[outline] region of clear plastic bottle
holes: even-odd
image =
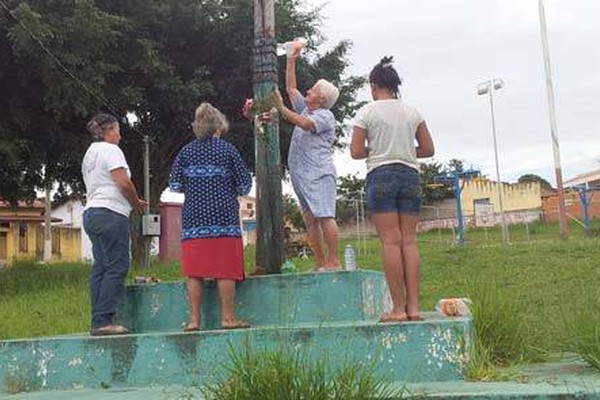
[[[277,44],[277,56],[289,56],[293,54],[295,46],[299,44],[303,49],[305,47],[307,43],[306,39],[302,38],[297,38],[292,41],[290,41],[283,43]]]
[[[288,260],[286,260],[281,269],[281,273],[284,274],[296,273],[297,271],[297,269],[295,265],[292,261]]]
[[[356,259],[355,252],[353,248],[349,243],[345,248],[344,253],[344,262],[345,270],[350,271],[355,271],[356,269]]]
[[[449,316],[453,317],[460,316],[466,316],[471,314],[469,307],[472,303],[470,299],[466,298],[448,298],[446,299],[440,299],[436,304],[435,308],[438,313],[443,316]]]

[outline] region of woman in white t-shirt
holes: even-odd
[[[129,330],[123,326],[113,324],[113,318],[115,314],[119,297],[123,295],[126,277],[130,264],[129,254],[130,230],[129,217],[131,210],[142,213],[147,203],[139,198],[135,187],[130,178],[130,170],[123,153],[118,145],[121,139],[119,123],[114,116],[107,114],[98,114],[91,119],[87,125],[87,129],[91,133],[93,142],[87,150],[82,163],[82,174],[86,189],[86,204],[83,216],[84,229],[91,241],[94,260],[90,276],[91,306],[92,320],[90,333],[95,336],[104,335],[126,334]]]
[[[416,231],[422,200],[421,182],[417,157],[431,157],[434,153],[434,146],[425,122],[417,110],[405,104],[399,97],[400,78],[392,65],[392,57],[385,57],[373,69],[369,76],[371,91],[374,101],[361,108],[354,119],[353,135],[351,145],[351,156],[355,159],[366,159],[367,170],[366,187],[367,208],[382,243],[381,254],[384,269],[394,308],[382,316],[380,322],[395,322],[421,320],[419,308],[420,265],[419,252],[416,240]]]

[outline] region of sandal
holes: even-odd
[[[237,319],[232,319],[227,321],[223,321],[221,325],[221,329],[244,329],[252,327],[249,323],[243,320]]]
[[[125,327],[120,325],[109,325],[98,328],[91,329],[90,336],[102,336],[117,335],[121,335],[128,334],[129,330]]]
[[[379,320],[379,323],[396,323],[405,322],[409,320],[409,319],[406,313],[399,314],[385,313],[384,313]]]

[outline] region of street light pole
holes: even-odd
[[[498,77],[484,82],[479,85],[477,91],[478,95],[482,95],[489,94],[492,130],[495,160],[495,164],[497,183],[497,194],[501,218],[503,243],[508,243],[509,239],[509,234],[504,211],[503,200],[503,186],[500,175],[498,151],[493,99],[493,94],[494,90],[498,90],[504,86],[504,81]]]
[[[540,32],[541,30],[542,45],[545,68],[546,83],[549,111],[551,134],[553,149],[555,172],[556,181],[558,193],[558,208],[560,228],[560,233],[562,237],[569,237],[569,228],[567,220],[563,182],[562,178],[562,174],[556,117],[552,77],[545,15],[544,0],[539,0]]]

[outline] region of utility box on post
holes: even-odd
[[[143,214],[142,217],[142,236],[160,236],[161,232],[161,228],[160,215],[156,214]]]

